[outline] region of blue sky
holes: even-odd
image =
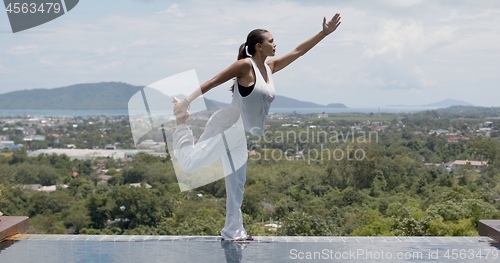
[[[40,26],[20,33],[12,34],[6,13],[0,11],[0,93],[25,89],[62,87],[74,84],[108,81],[119,81],[137,85],[147,85],[163,78],[195,68],[201,83],[206,81],[235,61],[239,45],[244,42],[249,31],[255,28],[266,28],[273,34],[277,44],[277,56],[284,55],[303,41],[320,31],[323,16],[330,18],[338,11],[342,17],[342,25],[308,53],[274,77],[277,94],[293,98],[324,104],[339,102],[351,107],[383,107],[389,104],[401,104],[414,105],[431,103],[448,98],[464,100],[478,106],[500,106],[500,26],[500,1],[428,1],[424,0],[324,1],[208,1],[119,0],[83,0],[66,15]],[[221,101],[230,102],[231,94],[228,90],[230,84],[226,83],[210,91],[206,96]]]

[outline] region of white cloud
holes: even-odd
[[[95,51],[97,53],[100,55],[104,55],[115,52],[116,50],[117,52],[117,48],[114,46],[107,48],[96,48]]]
[[[488,17],[493,14],[494,15],[498,14],[500,13],[500,9],[487,9],[477,13],[473,14],[469,14],[469,12],[461,12],[457,10],[452,10],[449,16],[448,17],[439,19],[438,21],[443,22],[450,22],[456,20],[466,20],[483,19]]]
[[[48,66],[52,66],[56,63],[54,63],[54,58],[42,57],[40,57],[38,61],[42,64]]]
[[[239,45],[243,44],[240,39],[240,41],[239,41],[235,39],[225,39],[215,45],[234,45],[241,44]]]
[[[365,78],[359,79],[360,83],[368,87],[374,87],[380,90],[408,90],[414,88],[414,87],[408,85],[405,81],[397,79],[391,78],[392,77],[398,77],[400,78],[402,76],[374,76],[376,77]]]
[[[38,48],[37,45],[17,45],[19,46],[14,46],[12,47],[8,50],[7,51],[8,54],[17,55],[28,54],[37,52]]]
[[[158,14],[171,14],[177,17],[181,18],[185,16],[185,14],[181,12],[177,3],[173,3],[169,8],[164,11],[160,11],[155,13]]]
[[[4,74],[7,73],[7,68],[6,68],[2,65],[0,63],[0,74]]]
[[[496,31],[478,32],[464,32],[461,37],[461,38],[454,42],[440,48],[440,51],[457,53],[458,52],[468,51],[495,50],[500,50],[500,31]]]
[[[450,42],[453,39],[456,29],[447,25],[437,28],[426,27],[420,22],[411,20],[406,23],[397,20],[389,19],[382,19],[376,31],[366,38],[366,46],[364,53],[367,57],[371,58],[375,56],[386,56],[390,61],[402,59],[406,53],[420,53],[425,51],[430,47],[437,44]]]
[[[469,20],[474,19],[480,19],[488,17],[492,14],[495,15],[500,13],[500,10],[496,9],[497,10],[491,9],[486,9],[488,10],[484,10],[483,12],[471,15],[466,15],[461,18],[464,19]]]
[[[415,66],[412,72],[417,76],[418,80],[419,83],[421,87],[429,87],[436,86],[437,84],[435,81],[429,80],[426,76],[424,72],[420,66]]]
[[[425,2],[424,0],[379,0],[380,3],[392,6],[403,7],[413,7],[417,5],[419,5]]]
[[[116,62],[105,63],[107,64],[103,64],[98,68],[105,70],[110,70],[115,69],[119,67],[120,63],[115,61]]]
[[[149,38],[145,38],[140,40],[135,41],[129,45],[127,46],[130,47],[147,46],[155,44],[156,42],[152,40],[147,39]]]

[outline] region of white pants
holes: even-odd
[[[191,130],[184,124],[177,126],[173,136],[174,147],[174,154],[178,159],[180,167],[189,174],[195,171],[208,166],[221,157],[224,170],[227,197],[226,204],[226,220],[225,225],[221,232],[222,237],[226,240],[239,240],[246,239],[248,235],[243,226],[241,207],[243,199],[244,187],[246,180],[246,163],[248,156],[245,133],[239,112],[233,108],[229,107],[220,110],[214,113],[206,124],[204,132],[196,144]]]

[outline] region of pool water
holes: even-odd
[[[287,262],[500,262],[500,245],[489,238],[479,237],[254,237],[256,241],[244,242],[221,241],[219,237],[161,236],[104,236],[82,235],[23,235],[0,243],[0,263],[13,262],[17,263],[26,262],[141,262]]]

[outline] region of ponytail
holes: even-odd
[[[249,57],[246,51],[246,43],[242,43],[244,44],[241,44],[239,50],[237,58],[237,60],[243,59]],[[233,84],[230,89],[231,92],[234,93],[234,84]]]
[[[240,46],[238,55],[237,60],[243,59],[249,57],[249,56],[246,51],[246,45],[247,43],[246,42],[244,43]]]

